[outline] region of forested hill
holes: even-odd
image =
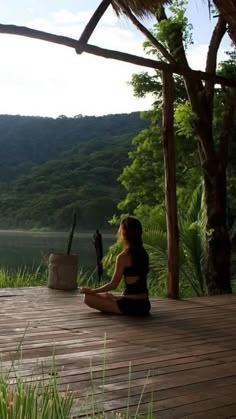
[[[108,115],[101,117],[79,115],[73,118],[68,118],[62,115],[56,119],[44,117],[40,117],[0,115],[0,146],[1,150],[0,159],[0,181],[8,181],[22,174],[26,174],[33,166],[42,164],[49,160],[54,160],[62,157],[69,152],[78,152],[82,143],[88,143],[92,140],[95,140],[90,147],[100,149],[106,141],[112,142],[112,138],[125,136],[134,137],[147,123],[140,119],[140,114],[136,112],[129,114]],[[86,153],[90,151],[87,147]]]
[[[141,120],[139,112],[130,114],[110,115],[102,117],[84,117],[80,116],[72,118],[62,117],[55,119],[50,118],[15,116],[4,115],[0,116],[0,144],[1,148],[0,165],[1,196],[0,203],[0,228],[37,228],[66,229],[70,224],[72,212],[76,210],[80,227],[85,228],[105,227],[109,218],[116,212],[116,205],[120,201],[123,192],[117,178],[128,161],[128,155],[133,137],[148,125],[147,121]]]

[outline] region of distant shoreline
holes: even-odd
[[[34,235],[55,236],[63,236],[63,237],[68,235],[68,232],[64,231],[58,231],[29,230],[24,230],[4,229],[0,229],[0,234],[9,235],[15,234],[28,235]],[[80,237],[83,238],[92,237],[95,232],[95,228],[94,230],[84,230],[81,232],[77,232],[73,235],[78,238]],[[116,236],[116,231],[112,232],[104,231],[103,233],[102,228],[100,231],[103,237],[106,238],[112,238]]]

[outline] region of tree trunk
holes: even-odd
[[[214,0],[214,2],[218,9],[221,15],[228,24],[228,31],[231,38],[235,45],[236,47],[236,4],[235,0]]]
[[[230,278],[230,274],[231,244],[228,231],[226,217],[226,168],[220,170],[215,167],[213,167],[204,172],[205,195],[207,211],[207,243],[208,257],[206,277],[208,290],[209,295],[232,293]]]
[[[214,85],[210,83],[203,84],[201,80],[196,81],[186,75],[184,79],[189,100],[191,104],[192,110],[195,115],[194,122],[194,128],[199,140],[199,152],[205,185],[206,202],[207,210],[207,227],[208,231],[207,240],[208,259],[206,277],[209,295],[227,293],[231,293],[230,274],[230,264],[231,248],[228,230],[226,220],[226,174],[229,134],[233,124],[233,116],[235,101],[231,102],[230,98],[226,108],[223,124],[223,130],[220,134],[220,139],[219,148],[217,149],[213,136],[213,105]],[[222,18],[230,24],[231,36],[233,36],[233,31],[236,26],[235,16],[236,6],[236,0],[213,0],[219,9],[221,17],[218,22],[213,33],[209,47],[207,61],[207,68],[211,75],[215,76],[216,72],[217,54],[221,40],[225,32],[225,27]],[[185,68],[189,68],[183,41],[183,34],[181,30],[176,30],[174,36],[168,38],[169,49],[178,64],[182,64]],[[164,8],[159,8],[157,15],[158,21],[168,20]]]
[[[167,231],[168,253],[168,297],[176,299],[179,297],[179,240],[178,227],[177,210],[176,187],[176,172],[175,155],[174,132],[174,85],[172,73],[162,72],[163,86],[163,96],[164,100],[163,109],[163,145],[164,159],[165,181],[165,193],[166,209]]]

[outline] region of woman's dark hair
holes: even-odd
[[[138,247],[142,246],[142,226],[139,220],[133,217],[128,216],[122,220],[120,225],[122,238],[125,244],[128,248]]]
[[[133,264],[146,274],[148,272],[149,260],[148,255],[146,251],[143,247],[142,234],[143,230],[140,221],[136,218],[128,216],[121,221],[120,228],[120,234],[124,242],[124,243],[132,258]]]

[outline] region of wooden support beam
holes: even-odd
[[[103,0],[94,13],[86,26],[79,39],[78,49],[77,47],[76,51],[78,54],[84,52],[82,51],[84,50],[80,49],[80,46],[87,43],[98,23],[110,4],[112,0]]]
[[[176,65],[176,62],[174,58],[160,42],[154,37],[150,31],[145,28],[142,24],[133,14],[127,6],[125,9],[124,7],[124,13],[131,21],[137,28],[140,32],[141,31],[144,35],[152,44],[167,60],[170,64]]]
[[[163,86],[163,98],[164,102],[163,107],[163,122],[162,126],[163,130],[163,145],[164,159],[165,181],[165,194],[166,210],[167,232],[168,254],[168,297],[176,299],[179,297],[179,237],[178,226],[177,209],[176,186],[176,173],[175,154],[174,131],[174,86],[173,75],[168,72],[162,72]]]
[[[36,30],[30,28],[12,25],[8,25],[0,24],[0,33],[6,33],[16,35],[24,36],[66,46],[94,55],[110,59],[131,63],[137,65],[162,71],[172,72],[195,80],[207,80],[223,86],[236,87],[236,80],[200,71],[193,70],[183,66],[176,65],[141,57],[126,53],[102,48],[88,44],[82,44],[76,39]]]

